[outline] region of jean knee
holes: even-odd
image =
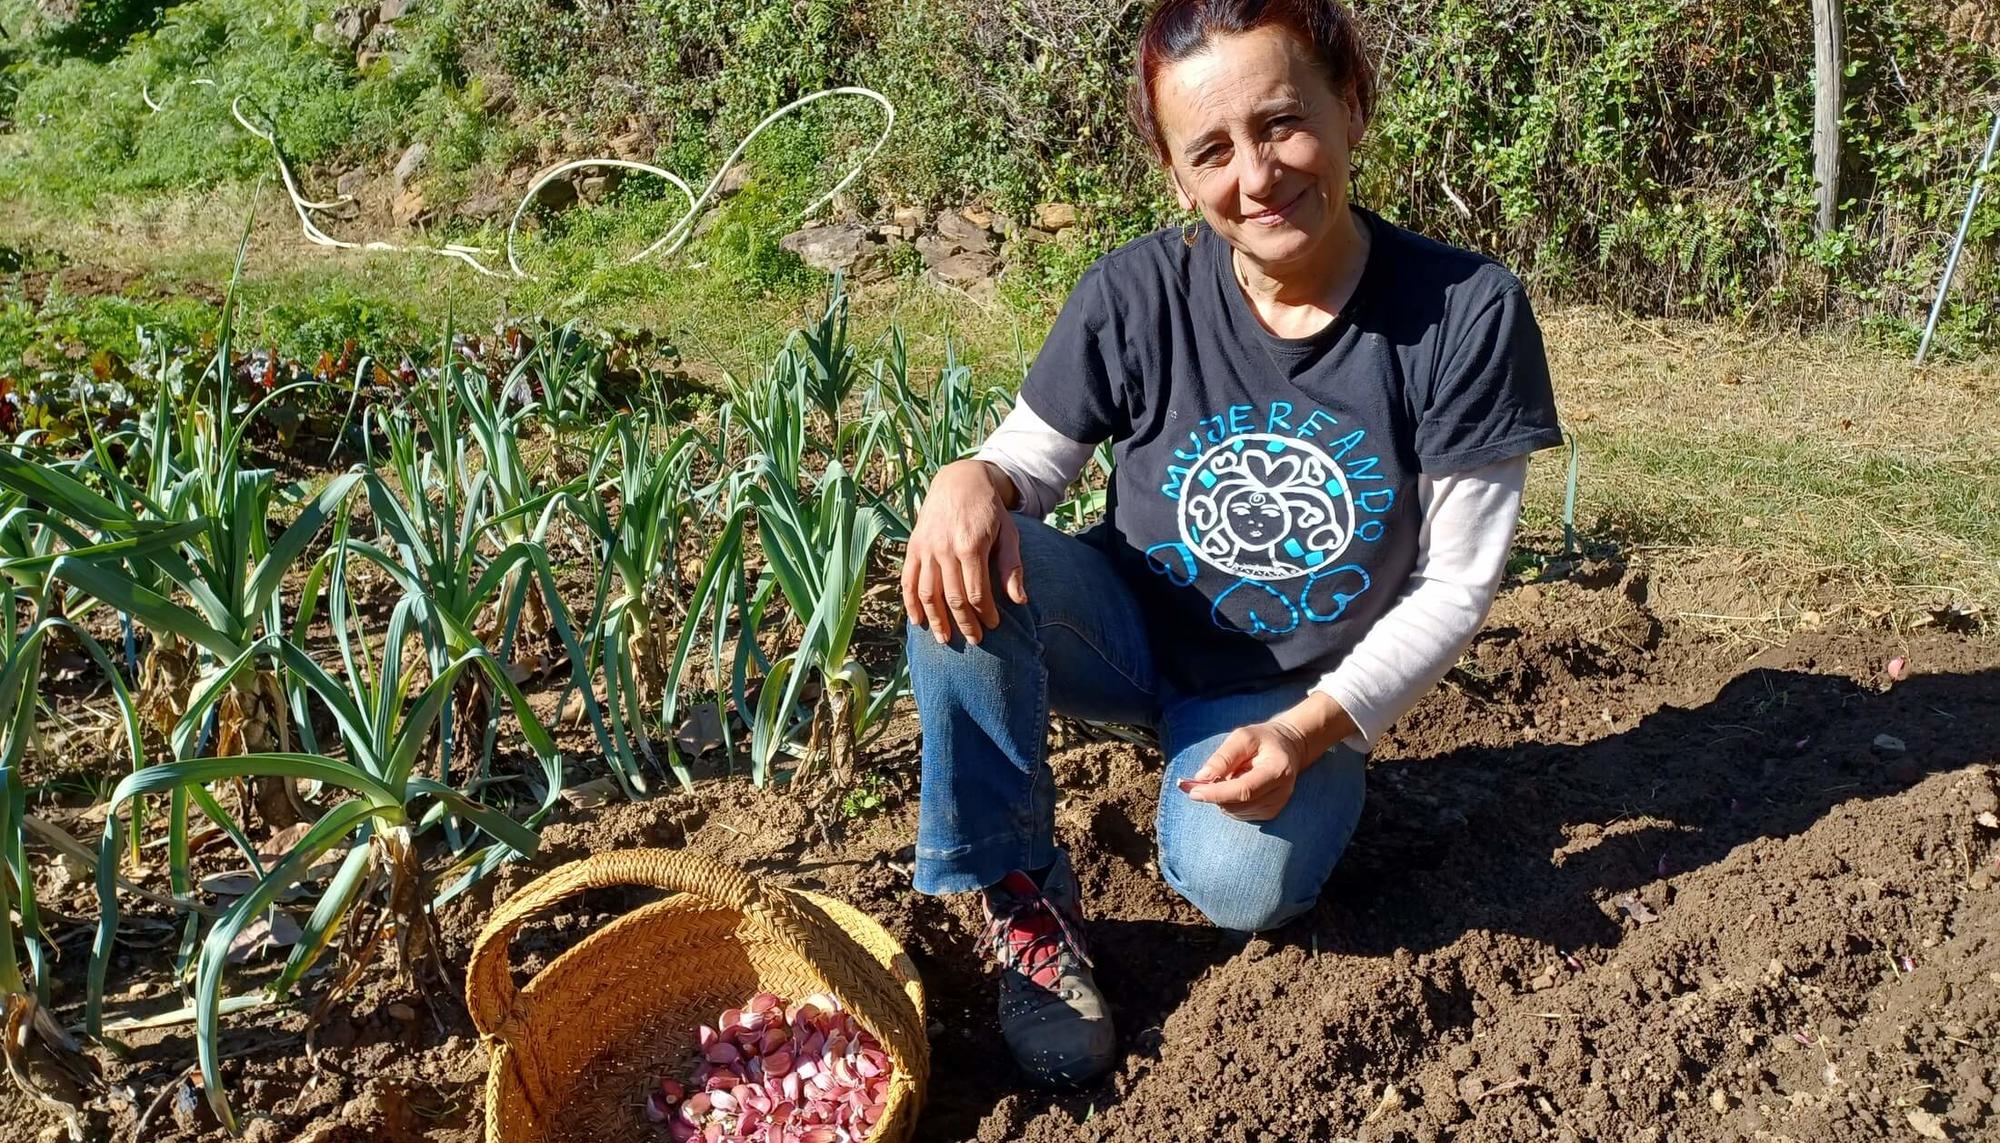
[[[1287,879],[1280,875],[1244,876],[1245,865],[1254,868],[1256,863],[1244,863],[1220,852],[1204,859],[1201,855],[1162,855],[1162,873],[1170,885],[1220,929],[1255,933],[1275,928],[1310,909],[1316,896],[1296,899],[1288,892]]]

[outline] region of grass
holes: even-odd
[[[1989,414],[2000,385],[2000,364],[1991,360],[1913,370],[1902,357],[1830,336],[1806,337],[1691,323],[1645,324],[1594,310],[1573,310],[1546,320],[1562,408],[1583,449],[1578,526],[1652,553],[1657,579],[1752,579],[1756,616],[1922,614],[1943,603],[1993,611],[2000,606],[2000,428]],[[1563,495],[1560,463],[1537,466],[1529,494],[1530,518],[1547,521]],[[1717,594],[1713,584],[1690,596],[1690,605]]]

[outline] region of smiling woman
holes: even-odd
[[[1367,747],[1445,673],[1483,621],[1510,549],[1529,453],[1561,442],[1540,334],[1517,279],[1491,260],[1420,237],[1349,204],[1350,159],[1373,110],[1373,79],[1351,15],[1332,0],[1168,0],[1152,14],[1141,40],[1131,102],[1134,122],[1196,226],[1162,230],[1105,255],[1081,278],[1023,385],[1019,404],[976,457],[938,471],[913,529],[903,576],[912,683],[925,736],[915,887],[926,893],[981,891],[1001,977],[1000,1024],[1018,1063],[1038,1082],[1085,1083],[1116,1063],[1111,1018],[1084,949],[1075,877],[1054,841],[1054,786],[1045,755],[1049,713],[1154,726],[1166,756],[1157,825],[1161,875],[1220,928],[1270,929],[1311,909],[1360,818]],[[1117,456],[1103,525],[1074,538],[1040,522],[1103,441]]]
[[[1351,293],[1365,260],[1367,236],[1347,209],[1352,153],[1359,146],[1374,106],[1374,75],[1352,16],[1336,5],[1297,0],[1268,3],[1170,3],[1162,6],[1142,37],[1130,104],[1135,127],[1169,175],[1182,210],[1196,210],[1236,251],[1238,281],[1255,296],[1274,297],[1292,286],[1294,296],[1283,300],[1274,334],[1302,337],[1325,323]],[[1334,294],[1320,298],[1298,297],[1297,286],[1315,283],[1333,287]]]

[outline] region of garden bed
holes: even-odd
[[[879,917],[912,951],[930,992],[934,1065],[921,1139],[1139,1140],[1985,1138],[2000,1126],[2000,831],[1979,822],[2000,809],[2000,644],[1943,630],[1798,632],[1781,644],[1718,637],[1650,611],[1642,569],[1587,565],[1567,580],[1509,589],[1470,656],[1373,756],[1366,817],[1317,911],[1244,947],[1214,931],[1160,882],[1152,863],[1158,755],[1071,725],[1058,727],[1059,831],[1077,860],[1099,972],[1116,1012],[1125,1062],[1107,1082],[1067,1096],[1021,1088],[999,1043],[971,900],[920,898],[909,886],[917,739],[907,712],[867,751],[885,806],[820,823],[788,793],[721,780],[646,801],[558,809],[535,866],[510,865],[441,912],[446,963],[458,974],[485,915],[544,867],[618,846],[692,846],[780,881],[842,896]],[[378,967],[315,1027],[304,1013],[277,1008],[226,1019],[224,1073],[253,1140],[477,1140],[485,1058],[456,994],[411,995]],[[185,1074],[193,1054],[186,1028],[135,1039],[131,1057],[109,1062],[96,1125],[121,1140],[150,1109],[149,1141],[219,1137]],[[516,946],[528,969],[639,898],[608,892],[532,928]],[[111,1017],[179,1003],[134,933]],[[64,928],[55,1003],[66,1018],[81,1001],[88,923]],[[10,1092],[0,1104],[0,1135],[27,1140],[57,1121]],[[92,897],[81,887],[49,907],[87,917]],[[665,1135],[645,1123],[634,1091],[632,1140]]]

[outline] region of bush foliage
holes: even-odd
[[[216,105],[170,129],[148,116],[136,89],[207,71],[270,105],[295,156],[307,162],[373,158],[416,137],[449,143],[446,166],[491,176],[532,146],[542,157],[584,154],[639,131],[661,163],[699,182],[762,115],[795,96],[843,82],[877,87],[899,106],[898,127],[855,202],[945,205],[980,197],[1017,213],[1042,200],[1089,205],[1099,248],[1173,218],[1173,207],[1123,118],[1131,48],[1148,6],[1143,0],[614,0],[445,0],[416,8],[404,53],[362,70],[309,35],[329,4],[201,0],[169,9],[109,62],[27,53],[11,66],[17,130],[35,138],[0,147],[0,192],[59,174],[82,199],[245,175],[265,160]],[[1811,144],[1812,58],[1810,0],[1378,0],[1358,5],[1383,73],[1383,103],[1362,158],[1360,198],[1408,226],[1500,257],[1547,295],[1687,316],[1740,316],[1780,323],[1867,320],[1890,338],[1909,338],[1935,285],[2000,89],[2000,34],[1981,6],[1942,0],[1846,0],[1848,66],[1841,224],[1831,235],[1814,235]],[[755,154],[773,208],[804,203],[879,126],[871,108],[820,103],[793,129],[761,139]],[[2000,336],[2000,206],[1989,196],[1958,284],[1947,341],[1969,347]],[[511,125],[487,121],[488,85],[513,88]],[[1075,258],[1036,270],[1055,288],[1080,269]]]
[[[1361,198],[1411,227],[1501,257],[1549,293],[1660,312],[1799,320],[1880,315],[1892,330],[1919,313],[1937,274],[1989,121],[1989,97],[2000,97],[2000,60],[1982,27],[1940,0],[1850,0],[1842,227],[1815,237],[1811,156],[1812,48],[1809,0],[1387,0],[1360,6],[1382,69],[1383,103],[1363,159]],[[1115,238],[1166,220],[1172,209],[1122,115],[1132,47],[1147,6],[1067,0],[919,0],[913,4],[668,0],[587,8],[543,0],[475,0],[469,41],[497,44],[495,63],[527,84],[537,102],[599,129],[634,118],[659,123],[688,158],[717,156],[764,111],[802,92],[837,82],[872,83],[896,101],[906,117],[874,182],[878,196],[943,203],[982,195],[1017,210],[1049,197],[1093,204]],[[1982,211],[1956,317],[1965,334],[1995,333],[1993,234],[2000,229],[2000,206]]]

